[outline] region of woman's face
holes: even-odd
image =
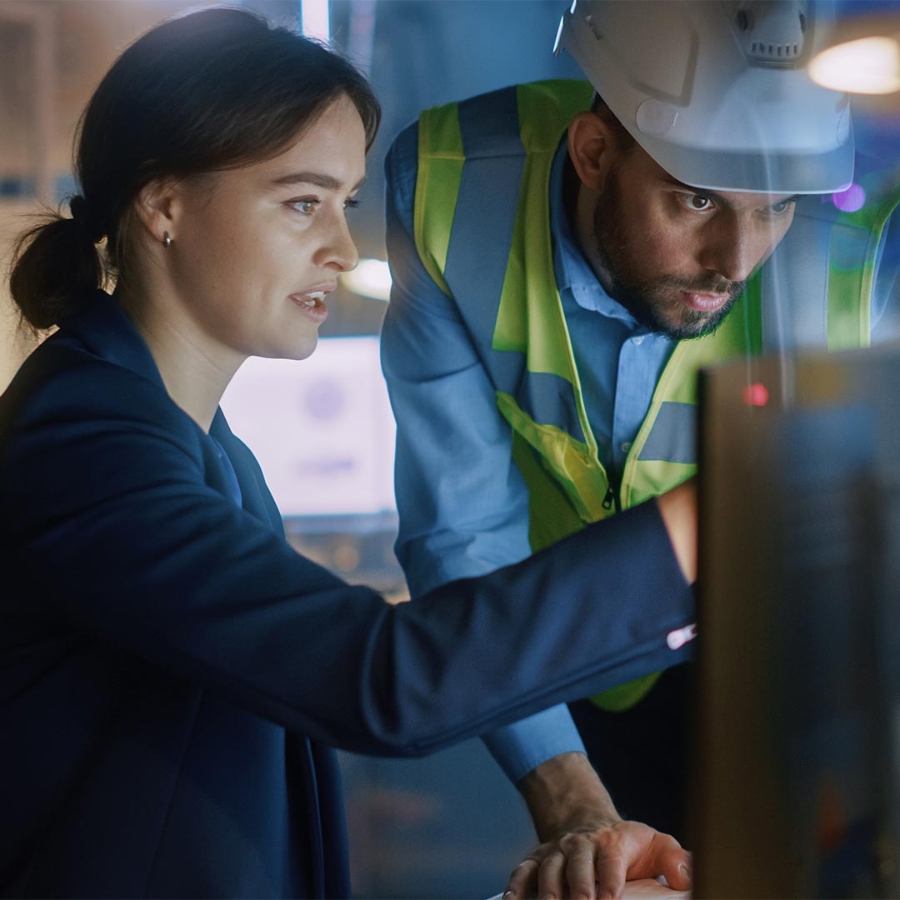
[[[315,350],[318,328],[327,316],[326,297],[336,288],[338,275],[354,267],[359,259],[345,218],[365,175],[365,130],[353,102],[341,96],[289,148],[273,159],[183,182],[177,188],[180,209],[171,246],[166,249],[181,329],[186,328],[208,360],[228,366],[249,356],[301,359]]]

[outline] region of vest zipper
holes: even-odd
[[[611,482],[610,482],[604,499],[601,504],[603,509],[609,511],[615,504],[615,511],[620,512],[621,511],[619,499],[617,492]]]

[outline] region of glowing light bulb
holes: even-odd
[[[846,42],[827,49],[816,55],[809,64],[809,75],[818,85],[835,90],[864,94],[886,94],[900,90],[900,44],[891,36],[873,36]]]

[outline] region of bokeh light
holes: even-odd
[[[832,194],[832,200],[837,209],[849,213],[856,212],[864,206],[866,199],[866,194],[864,189],[858,184],[853,183],[846,190]]]

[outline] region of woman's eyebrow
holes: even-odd
[[[326,173],[311,171],[286,174],[273,180],[271,185],[276,186],[295,184],[311,184],[332,191],[341,191],[344,187],[344,181]],[[366,178],[362,178],[350,190],[355,191],[361,187]]]

